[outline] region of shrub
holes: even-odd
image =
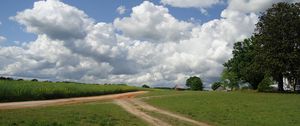
[[[269,86],[273,83],[271,76],[270,78],[270,75],[266,74],[263,80],[259,83],[258,87],[258,91],[261,92],[271,91],[273,89]]]

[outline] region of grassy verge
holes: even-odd
[[[161,97],[150,97],[149,99],[145,99],[148,103],[153,105],[164,109],[182,114],[199,121],[207,122],[210,124],[220,126],[230,126],[234,125],[247,126],[259,125],[274,126],[281,126],[286,125],[291,126],[295,126],[300,124],[300,95],[294,94],[277,94],[267,93],[245,92],[200,92],[186,91],[182,92],[178,91],[167,91],[169,92],[161,91],[154,91],[141,97],[152,96],[163,96]]]
[[[0,102],[22,101],[31,100],[43,100],[47,99],[66,98],[72,97],[87,96],[101,95],[127,92],[140,90],[140,88],[123,85],[106,85],[88,84],[68,83],[58,82],[60,83],[44,82],[23,81],[9,80],[0,80]]]
[[[62,126],[116,126],[131,125],[129,126],[138,125],[148,125],[136,117],[129,114],[124,110],[118,106],[114,104],[110,103],[94,102],[95,103],[89,103],[72,105],[56,106],[50,107],[32,108],[28,109],[6,110],[0,110],[0,125],[3,126]]]

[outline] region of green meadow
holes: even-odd
[[[219,126],[299,126],[300,122],[300,94],[288,94],[266,93],[258,93],[254,91],[250,91],[222,92],[210,92],[188,91],[162,91],[156,90],[142,96],[140,98],[144,97],[146,102],[154,106],[180,114],[184,115],[191,118],[199,121],[206,122],[209,124]]]

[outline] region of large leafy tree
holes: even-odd
[[[198,77],[194,76],[189,78],[186,80],[186,85],[188,88],[189,86],[191,90],[203,90],[203,85],[202,80]]]
[[[286,3],[279,3],[275,4],[260,16],[257,25],[255,36],[257,40],[256,45],[256,50],[259,55],[255,55],[257,59],[263,59],[261,64],[261,68],[263,68],[265,72],[271,73],[271,75],[278,83],[278,90],[283,92],[283,77],[294,78],[299,78],[300,62],[300,8],[299,3],[292,4]]]
[[[255,44],[255,39],[256,38],[252,37],[250,38],[245,40],[234,44],[233,54],[233,58],[232,58],[225,63],[224,64],[225,68],[222,78],[225,79],[227,78],[224,75],[228,74],[233,76],[230,77],[234,83],[230,85],[237,85],[237,81],[245,82],[249,82],[251,85],[253,89],[257,89],[257,87],[260,82],[264,77],[264,72],[260,69],[259,64],[254,58],[256,54],[255,49],[254,42]]]

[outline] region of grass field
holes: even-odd
[[[88,84],[68,83],[58,82],[60,83],[44,82],[25,81],[7,80],[0,80],[0,102],[20,101],[33,100],[42,100],[47,99],[66,98],[71,97],[88,96],[99,95],[110,94],[127,92],[140,90],[140,88],[123,85],[104,85]]]
[[[152,105],[171,111],[185,115],[196,120],[206,122],[213,125],[220,126],[265,126],[299,126],[300,122],[300,95],[294,94],[280,94],[268,93],[246,92],[204,92],[182,91],[154,91],[140,97],[150,96],[154,96],[149,98],[145,99],[145,101]]]
[[[190,118],[216,126],[298,126],[300,123],[300,94],[259,93],[250,91],[220,92],[181,91],[161,90],[156,90],[154,89],[148,93],[137,97],[140,98],[144,98],[143,100],[148,103],[159,108],[183,115]],[[79,104],[33,108],[10,110],[0,110],[0,126],[8,126],[12,125],[25,126],[50,126],[79,125],[92,126],[96,125],[107,126],[113,126],[124,125],[129,126],[136,125],[143,126],[147,124],[136,117],[128,113],[120,107],[110,101],[103,101],[101,102],[96,102]],[[86,91],[92,87],[97,86],[102,87],[98,89],[102,91],[105,90],[101,85],[84,85],[68,83],[48,83],[28,82],[29,85],[37,84],[38,89],[40,85],[46,84],[48,88],[56,88],[62,86],[68,89],[67,87],[78,88],[82,87]],[[185,126],[193,125],[170,117],[144,110],[146,113],[163,120],[172,125]],[[32,87],[31,91],[37,89]],[[105,85],[110,86],[115,87],[112,85]],[[107,90],[113,88],[109,87]],[[121,87],[128,87],[124,86],[118,86]]]
[[[115,104],[102,102],[93,102],[95,103],[90,103],[71,105],[57,106],[26,109],[8,110],[0,110],[0,126],[138,126],[143,126],[148,125],[136,117],[129,114],[124,110]]]

